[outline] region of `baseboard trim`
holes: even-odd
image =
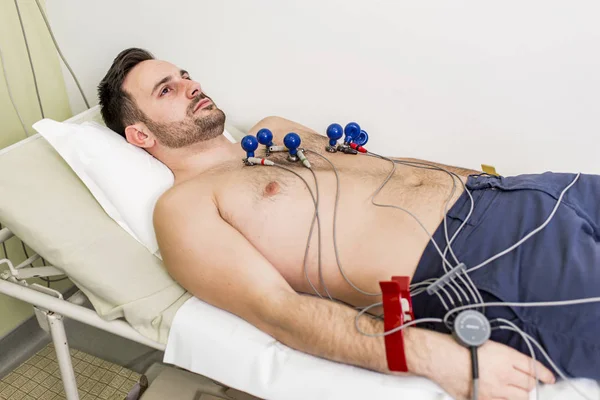
[[[0,379],[6,376],[13,370],[40,350],[51,341],[50,335],[40,328],[36,318],[32,316],[6,335],[0,341]]]

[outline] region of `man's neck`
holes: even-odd
[[[235,146],[223,135],[219,136],[206,142],[200,142],[193,145],[177,149],[172,149],[164,148],[157,151],[152,154],[169,167],[175,176],[175,182],[180,183],[194,177],[203,172],[218,165],[236,158],[240,157],[240,151],[239,146]]]

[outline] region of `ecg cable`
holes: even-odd
[[[321,234],[320,225],[320,218],[318,212],[318,206],[319,202],[318,193],[318,187],[317,190],[317,197],[315,197],[314,193],[305,178],[293,170],[277,163],[273,163],[273,166],[287,171],[297,176],[306,186],[312,198],[315,209],[307,240],[307,244],[304,256],[303,269],[305,276],[310,286],[317,295],[321,298],[324,298],[316,288],[310,279],[307,268],[307,259],[314,228],[315,221],[317,222],[319,243],[318,250],[318,262],[319,274],[321,277],[321,257],[320,238]],[[330,300],[333,300],[326,287],[324,287],[326,293]]]
[[[474,299],[476,303],[458,306],[450,309],[439,292],[435,292],[446,311],[444,318],[421,318],[410,321],[390,330],[379,333],[370,333],[360,330],[359,319],[373,308],[383,306],[381,301],[362,308],[355,317],[355,328],[361,334],[370,337],[385,337],[408,327],[422,323],[441,323],[454,332],[449,320],[452,315],[482,306],[489,307],[527,307],[573,305],[585,303],[600,302],[600,297],[550,302],[496,302],[484,303],[480,293],[468,273],[480,268],[513,250],[523,243],[546,226],[554,216],[566,191],[576,183],[580,174],[563,190],[553,210],[545,222],[512,246],[474,267],[467,270],[462,263],[462,269],[457,269],[461,264],[451,246],[453,242],[471,216],[474,208],[474,201],[470,192],[458,175],[438,166],[425,163],[399,160],[394,160],[369,152],[367,155],[390,161],[394,166],[384,181],[371,196],[371,202],[374,206],[395,208],[405,212],[415,219],[428,235],[430,240],[442,258],[442,265],[447,274],[453,271],[459,271],[446,282],[462,304],[462,299],[452,284],[453,282],[462,293],[466,300],[470,301],[461,287],[453,278],[458,277]],[[447,173],[453,181],[453,187],[450,195],[444,206],[444,231],[446,246],[443,252],[418,218],[413,213],[399,206],[376,203],[375,198],[389,181],[395,172],[397,163],[411,167],[435,170]],[[270,162],[270,164],[292,173],[301,179],[308,189],[315,207],[315,211],[309,233],[304,259],[305,276],[313,290],[322,297],[309,278],[306,267],[308,251],[316,219],[319,232],[318,248],[319,252],[319,276],[320,282],[330,299],[333,300],[328,290],[322,274],[320,220],[318,210],[319,204],[318,179],[314,171],[308,166],[314,179],[317,195],[315,196],[306,179],[296,172],[281,165]],[[449,203],[454,196],[456,185],[455,179],[459,180],[468,193],[471,203],[471,207],[466,218],[450,239],[447,224],[447,215]],[[337,212],[340,194],[339,185],[339,174],[334,164],[326,157],[316,152],[305,149],[306,154],[314,154],[323,159],[331,166],[336,178],[336,190],[333,227],[334,249],[339,270],[346,281],[358,292],[369,295],[381,295],[366,292],[355,286],[346,275],[339,259],[336,232]],[[507,329],[518,333],[525,341],[534,362],[536,389],[539,380],[535,362],[535,353],[529,341],[534,343],[561,377],[566,379],[538,342],[509,321],[499,318],[490,322],[500,322],[505,324],[490,329]],[[417,296],[445,276],[438,278],[434,278],[411,284],[411,295]],[[470,347],[473,364],[473,398],[477,398],[477,370],[476,347]],[[441,284],[438,289],[447,296],[451,304],[455,305],[452,297]],[[448,251],[458,265],[453,267],[446,258]],[[578,393],[585,397],[574,385],[573,387]],[[308,159],[304,157],[303,164],[308,163]]]
[[[496,254],[478,265],[467,270],[467,272],[472,272],[479,269],[500,257],[511,252],[523,243],[547,226],[554,216],[558,209],[566,192],[576,183],[579,178],[581,174],[579,172],[573,180],[561,193],[557,201],[555,206],[550,214],[543,224],[537,228],[532,231],[516,243],[503,251]]]
[[[423,168],[435,170],[447,173],[453,181],[453,188],[451,194],[445,203],[444,208],[444,217],[443,221],[446,234],[447,248],[449,247],[454,239],[462,229],[471,215],[474,207],[473,199],[469,192],[471,207],[467,218],[454,234],[452,239],[448,239],[447,232],[447,211],[449,203],[453,196],[456,188],[456,182],[453,180],[456,178],[462,183],[465,190],[468,190],[460,178],[455,174],[443,168],[433,165],[425,163],[418,163],[406,162],[399,160],[394,160],[368,151],[367,155],[386,160],[392,163],[394,167],[392,172],[375,192],[371,198],[372,205],[382,207],[389,207],[398,209],[407,213],[416,220],[426,233],[442,259],[444,270],[448,272],[446,265],[453,267],[445,257],[446,252],[442,253],[438,245],[430,232],[429,233],[418,217],[417,217],[407,209],[394,205],[380,204],[375,202],[375,197],[383,188],[391,178],[391,175],[395,172],[395,165],[397,163],[416,168]],[[475,301],[483,302],[482,298],[474,284],[469,280],[470,283],[465,282],[462,277],[458,275],[460,279],[467,288]],[[465,293],[463,292],[467,301],[469,301]],[[460,285],[456,284],[461,291]],[[450,283],[449,287],[453,287]],[[452,255],[455,252],[451,251]]]
[[[535,381],[536,399],[540,400],[539,399],[539,388],[538,383],[539,377],[536,360],[535,352],[531,344],[529,339],[526,335],[517,325],[510,321],[503,318],[497,318],[489,322],[501,322],[509,326],[507,327],[500,326],[492,327],[492,330],[499,329],[507,329],[513,331],[517,333],[521,336],[525,343],[528,348],[531,357],[533,361],[534,377]]]
[[[425,168],[444,172],[451,176],[453,183],[453,188],[450,197],[444,206],[444,218],[443,220],[446,243],[446,247],[442,255],[442,265],[445,271],[449,272],[444,262],[448,249],[457,264],[461,264],[452,249],[451,244],[462,230],[472,215],[474,208],[474,200],[470,192],[460,177],[455,173],[441,167],[422,162],[417,162],[411,161],[407,162],[402,160],[394,160],[394,162],[405,165],[418,168]],[[456,187],[456,183],[453,179],[457,179],[462,184],[464,191],[468,194],[470,201],[470,209],[465,219],[454,234],[450,240],[448,233],[447,219],[448,207],[450,200],[454,195]],[[460,273],[457,276],[465,286],[473,298],[475,302],[483,303],[483,299],[480,294],[477,288],[468,276],[465,274],[468,282],[466,282]],[[462,289],[459,284],[455,282],[457,287],[462,291]],[[463,293],[469,302],[466,293]]]
[[[510,330],[519,333],[526,342],[528,341],[534,344],[555,372],[572,388],[582,397],[587,400],[593,400],[585,394],[579,390],[573,382],[558,368],[554,362],[543,348],[540,343],[528,334],[517,327],[509,321],[505,320],[501,318],[495,320],[499,320],[506,323],[512,326],[501,326],[491,328],[496,329]],[[537,369],[535,369],[536,378],[536,395],[539,399],[538,383],[537,374]],[[532,348],[529,346],[532,357],[535,361],[535,355]]]

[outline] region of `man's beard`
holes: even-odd
[[[144,115],[142,120],[147,126],[156,136],[158,141],[165,146],[171,148],[182,148],[196,143],[210,140],[215,138],[222,134],[224,130],[224,125],[226,117],[223,111],[217,108],[212,101],[204,110],[212,110],[209,114],[202,117],[197,117],[193,115],[193,110],[201,100],[208,97],[202,94],[191,102],[186,112],[189,117],[182,121],[166,123],[156,122]]]

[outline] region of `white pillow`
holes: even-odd
[[[160,195],[173,185],[174,177],[171,171],[162,163],[142,149],[130,144],[121,136],[103,125],[93,122],[84,122],[79,124],[60,122],[49,119],[43,119],[32,126],[38,132],[50,143],[84,183],[108,215],[142,244],[152,253],[160,257],[152,219],[154,206]],[[226,130],[223,134],[232,142],[236,142]]]

